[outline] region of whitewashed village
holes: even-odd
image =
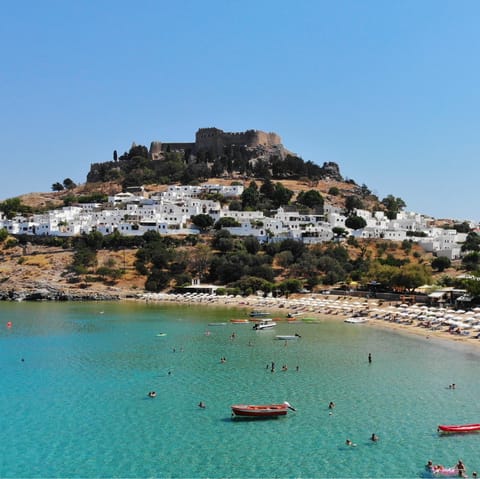
[[[382,210],[373,212],[357,209],[353,212],[367,222],[364,228],[353,230],[345,226],[347,217],[341,208],[325,203],[322,214],[303,214],[288,207],[276,209],[269,217],[261,211],[232,211],[218,201],[200,199],[207,193],[216,193],[228,199],[240,198],[245,186],[238,184],[228,186],[208,183],[200,186],[170,185],[165,192],[148,195],[143,187],[130,188],[126,191],[109,197],[107,203],[90,203],[68,206],[27,217],[17,216],[8,220],[4,215],[0,216],[0,229],[4,228],[11,234],[62,236],[74,236],[97,231],[106,236],[116,231],[125,236],[140,236],[149,231],[155,231],[162,235],[197,235],[203,233],[191,222],[194,215],[207,214],[216,222],[225,217],[233,218],[240,226],[224,227],[234,236],[252,236],[263,242],[293,239],[309,244],[323,243],[335,239],[334,228],[343,228],[348,236],[365,239],[370,238],[397,241],[410,240],[416,242],[428,252],[454,260],[460,258],[462,244],[468,234],[449,229],[432,226],[433,218],[412,212],[401,211],[390,221]],[[411,233],[422,233],[421,237]],[[478,225],[469,225],[473,228]]]

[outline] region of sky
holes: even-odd
[[[52,184],[70,178],[77,183],[84,183],[91,164],[111,160],[114,149],[121,155],[134,143],[149,146],[151,141],[192,142],[198,128],[215,127],[232,132],[256,129],[279,134],[285,147],[307,161],[337,163],[344,178],[366,186],[381,199],[391,194],[404,200],[407,210],[440,218],[480,221],[477,198],[480,173],[480,2],[473,0],[331,1],[315,0],[82,0],[24,0],[2,3],[0,83],[0,200],[31,192],[51,191]]]

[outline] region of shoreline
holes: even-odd
[[[312,322],[326,320],[342,321],[353,316],[360,316],[366,318],[366,322],[360,325],[352,325],[352,327],[372,327],[379,328],[402,334],[414,335],[427,341],[432,340],[474,348],[478,350],[480,342],[476,337],[480,330],[480,311],[475,313],[475,320],[472,324],[463,323],[464,328],[458,330],[458,326],[454,330],[459,332],[452,333],[452,325],[447,324],[454,315],[453,310],[447,309],[431,308],[416,305],[408,306],[394,302],[380,302],[373,299],[363,300],[353,297],[322,295],[292,295],[288,298],[266,298],[254,296],[240,297],[219,296],[202,294],[194,295],[184,295],[157,293],[145,293],[134,300],[149,303],[160,303],[180,305],[202,305],[208,307],[216,307],[237,308],[245,310],[245,318],[253,310],[265,311],[273,316],[275,320],[287,321],[287,314],[294,316],[295,320],[290,319],[291,323],[300,322],[307,318]]]

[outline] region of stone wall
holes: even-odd
[[[281,140],[280,136],[274,133],[268,133],[257,130],[248,130],[244,132],[224,132],[223,130],[215,128],[202,128],[197,131],[195,140],[195,147],[196,151],[201,150],[211,150],[220,155],[223,151],[224,147],[234,145],[243,145],[249,147],[256,147],[260,145],[268,147],[277,145],[281,145]]]

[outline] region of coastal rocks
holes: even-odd
[[[77,290],[65,291],[49,286],[47,287],[41,287],[25,289],[23,288],[4,290],[0,290],[0,301],[112,301],[121,299],[120,295],[116,293],[109,293]]]

